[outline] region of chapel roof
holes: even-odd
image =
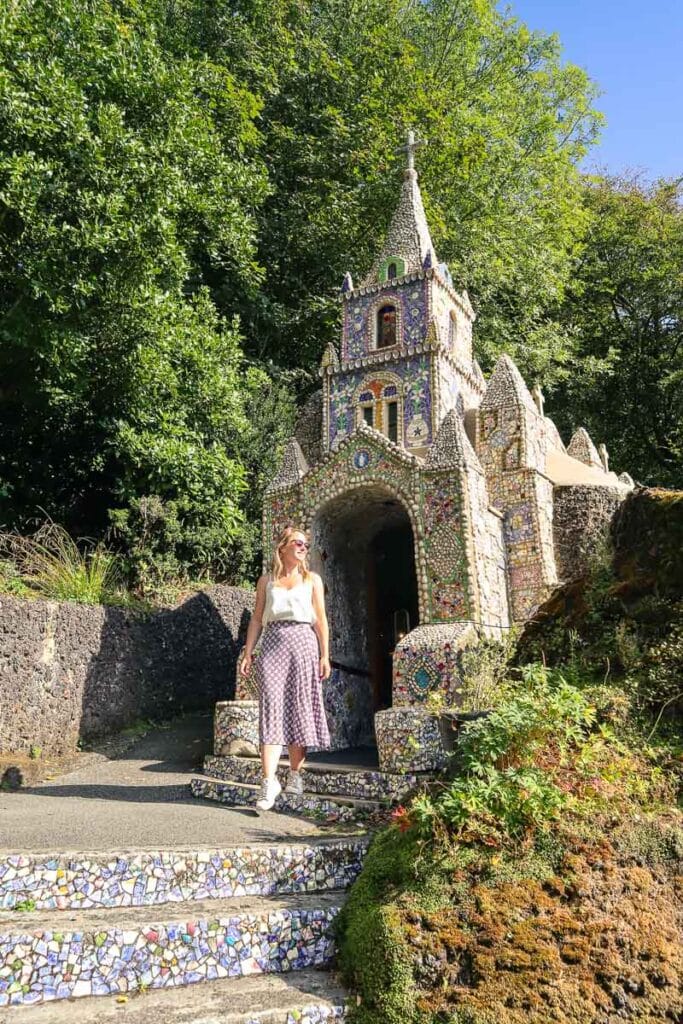
[[[574,433],[567,448],[567,453],[574,458],[585,464],[599,469],[603,469],[603,465],[597,450],[590,436],[585,428],[579,427]]]
[[[466,466],[472,466],[481,470],[481,464],[468,438],[462,418],[456,410],[452,409],[447,413],[438,430],[434,442],[428,451],[425,460],[425,469],[442,469]]]
[[[291,438],[284,449],[282,459],[276,474],[267,487],[265,493],[286,489],[297,484],[308,471],[309,467],[297,438]]]
[[[499,359],[489,380],[487,389],[481,404],[481,410],[498,408],[504,406],[514,405],[524,407],[538,415],[538,410],[531,394],[520,372],[513,361],[507,354],[502,354]]]
[[[399,257],[405,264],[405,274],[415,273],[427,267],[436,267],[438,262],[431,238],[419,186],[417,173],[414,168],[413,149],[417,145],[411,132],[406,149],[409,155],[408,166],[404,172],[404,178],[399,202],[394,214],[383,246],[374,262],[373,267],[362,283],[365,288],[380,283],[380,272],[384,262],[393,257]]]

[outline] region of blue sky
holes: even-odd
[[[601,142],[592,152],[584,165],[590,170],[595,167],[617,173],[627,168],[640,170],[649,178],[683,175],[683,0],[551,0],[504,0],[498,5],[502,10],[508,5],[513,14],[532,28],[557,33],[564,46],[564,58],[584,68],[603,91],[596,106],[608,117]]]

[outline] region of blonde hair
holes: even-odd
[[[309,535],[305,530],[295,526],[289,525],[282,530],[276,539],[274,551],[271,566],[271,574],[273,579],[277,579],[284,574],[284,568],[280,553],[289,541],[294,533],[301,533],[308,541]],[[303,577],[304,581],[308,580],[310,573],[310,569],[308,565],[308,554],[303,561],[297,568]]]

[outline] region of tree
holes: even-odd
[[[587,178],[585,185],[585,201],[591,222],[561,314],[577,341],[579,355],[554,404],[560,411],[558,418],[568,430],[581,424],[607,444],[614,469],[626,470],[640,482],[683,487],[683,230],[682,179],[648,183],[634,176]]]
[[[170,511],[162,550],[179,571],[197,573],[211,566],[238,572],[255,533],[243,514],[250,470],[246,447],[253,438],[245,404],[251,394],[234,319],[220,317],[202,283],[197,260],[222,276],[225,291],[243,292],[257,279],[254,212],[266,193],[266,175],[255,159],[257,100],[223,66],[168,51],[158,40],[156,26],[144,3],[65,0],[15,0],[0,12],[0,472],[4,498],[3,525],[24,528],[45,511],[77,534],[101,537],[114,517],[131,550],[136,548],[130,511],[150,496]]]
[[[595,90],[582,70],[562,62],[558,39],[531,32],[508,15],[499,13],[494,0],[362,0],[319,0],[304,4],[294,0],[216,0],[211,5],[177,0],[164,4],[168,36],[232,69],[259,95],[262,107],[257,120],[272,190],[258,212],[258,254],[265,276],[262,288],[239,305],[249,352],[283,365],[315,367],[324,346],[338,332],[338,287],[347,269],[358,279],[369,266],[398,198],[402,160],[395,152],[411,126],[430,141],[419,156],[420,177],[437,250],[450,264],[458,288],[468,287],[479,316],[476,339],[482,361],[489,366],[503,347],[517,357],[525,369],[553,377],[572,351],[572,340],[547,311],[560,300],[583,225],[580,180],[575,166],[595,137],[600,118],[591,107]],[[222,282],[209,273],[204,276],[220,309],[228,309]]]

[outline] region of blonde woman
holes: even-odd
[[[323,587],[320,577],[309,569],[307,559],[310,544],[304,531],[291,526],[284,529],[277,539],[270,574],[261,576],[257,584],[255,608],[249,624],[240,672],[245,676],[251,671],[254,648],[263,628],[264,632],[256,668],[259,691],[259,732],[263,779],[256,806],[260,810],[269,810],[282,790],[276,773],[283,745],[288,747],[290,768],[284,792],[303,796],[302,770],[307,746],[327,747],[330,740],[323,704],[322,683],[330,674],[328,625],[325,611]]]

